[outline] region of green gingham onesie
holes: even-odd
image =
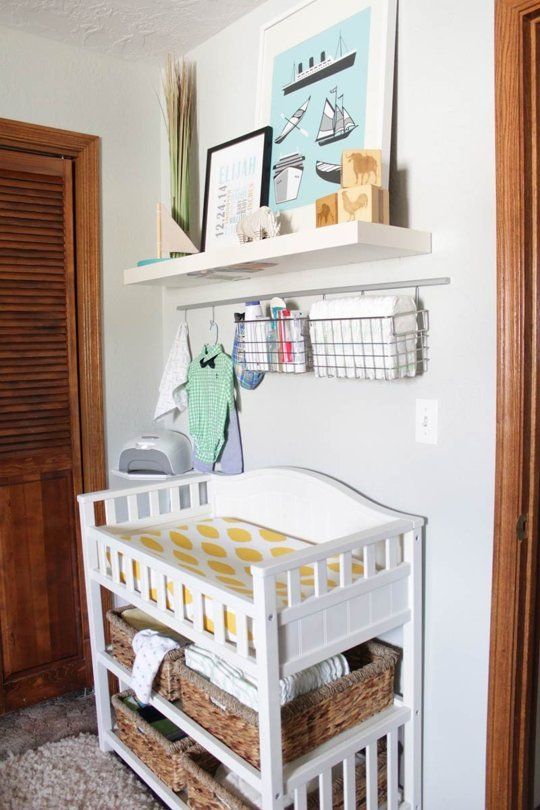
[[[234,406],[233,362],[229,355],[225,354],[221,345],[210,345],[206,344],[198,356],[189,364],[187,386],[189,409],[189,429],[194,442],[194,450],[196,458],[203,462],[212,463],[218,459],[225,440],[225,428],[230,407]],[[201,367],[201,360],[205,364]]]

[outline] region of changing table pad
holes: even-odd
[[[174,525],[161,525],[138,530],[118,532],[118,537],[133,547],[149,552],[164,561],[209,581],[220,588],[253,599],[253,581],[251,573],[251,564],[280,557],[311,545],[306,541],[233,517],[214,517],[202,519],[189,519]],[[311,566],[301,566],[300,573],[302,599],[314,594],[314,573]],[[329,590],[339,585],[339,562],[337,558],[328,563],[327,585]],[[287,588],[286,575],[276,583],[278,607],[285,607],[287,603]],[[212,601],[209,596],[203,599],[205,628],[213,633]],[[192,598],[188,588],[184,586],[184,598],[187,618],[192,620]],[[235,614],[226,610],[226,628],[232,638],[235,634]],[[353,580],[363,575],[363,565],[356,561],[353,565]],[[140,565],[134,561],[134,576],[137,584],[140,578]],[[122,579],[125,583],[125,562],[121,554],[120,566]],[[150,595],[154,601],[157,597],[155,584],[152,580]],[[172,590],[172,583],[168,583],[168,592]]]

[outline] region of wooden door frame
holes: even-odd
[[[530,810],[532,804],[538,653],[536,623],[538,582],[539,478],[539,381],[538,310],[540,305],[538,221],[538,157],[537,153],[539,97],[540,0],[495,0],[495,69],[496,127],[498,328],[498,371],[494,549],[486,781],[486,807],[490,810]]]
[[[0,148],[71,159],[74,167],[75,268],[77,313],[77,331],[81,452],[83,490],[89,492],[104,489],[106,485],[102,356],[102,315],[100,222],[100,140],[98,136],[84,134],[0,118]],[[88,682],[91,683],[91,660],[87,635],[85,631],[85,644],[88,662]],[[108,591],[104,596],[104,610],[112,606],[111,596]],[[81,571],[81,588],[84,588],[84,578]],[[77,534],[80,543],[80,533],[77,527]]]

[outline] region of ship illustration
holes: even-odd
[[[329,182],[335,183],[339,185],[341,181],[341,169],[340,165],[321,161],[316,161],[316,172],[319,177]]]
[[[274,195],[276,204],[281,204],[296,199],[298,196],[304,170],[304,162],[305,158],[298,151],[282,156],[273,167],[274,173],[273,177],[274,187]]]
[[[320,123],[318,135],[316,137],[317,142],[322,146],[346,138],[357,126],[351,116],[343,105],[343,94],[338,96],[338,90],[336,86],[330,92],[334,94],[334,101],[333,105],[328,97],[326,98]]]
[[[293,114],[293,115],[288,118],[284,115],[281,116],[287,121],[282,131],[275,139],[275,144],[280,144],[291,132],[297,128],[304,134],[307,136],[308,133],[301,129],[299,125],[306,111],[310,101],[311,95]]]
[[[310,56],[307,68],[300,62],[297,66],[293,63],[293,73],[291,81],[283,86],[283,93],[286,95],[310,84],[326,78],[353,65],[356,57],[356,50],[348,51],[340,33],[335,56],[327,56],[325,51],[321,51],[319,64],[315,64],[314,57]]]

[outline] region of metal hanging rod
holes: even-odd
[[[222,299],[217,301],[182,305],[177,306],[177,310],[184,311],[237,304],[253,298],[260,300],[269,300],[274,297],[290,298],[297,297],[305,297],[371,291],[396,290],[434,286],[448,285],[451,281],[450,277],[438,277],[432,278],[370,284],[346,286],[330,289],[326,288],[309,290],[305,289],[283,293],[277,292],[258,296],[250,293],[239,298]]]

